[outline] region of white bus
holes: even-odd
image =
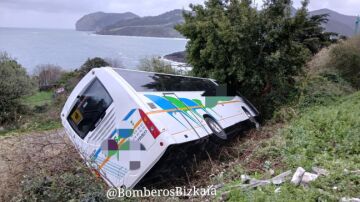
[[[215,141],[226,141],[229,137],[229,133],[224,129],[231,129],[240,124],[251,121],[257,125],[256,119],[258,112],[247,100],[239,96],[215,96],[220,87],[213,80],[209,79],[139,71],[107,67],[92,69],[76,86],[66,102],[61,113],[62,123],[70,139],[88,165],[92,168],[111,186],[133,188],[158,161],[170,145],[178,145],[211,137]]]

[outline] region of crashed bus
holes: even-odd
[[[219,96],[220,87],[214,80],[202,78],[166,74],[107,67],[92,69],[76,86],[65,103],[61,113],[62,123],[68,136],[86,163],[100,175],[106,182],[110,186],[118,187],[133,188],[160,159],[170,146],[194,142],[211,137],[214,141],[225,141],[229,139],[229,129],[233,130],[237,126],[250,122],[255,126],[259,126],[256,120],[258,112],[252,104],[241,96]]]

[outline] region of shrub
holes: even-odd
[[[355,88],[360,89],[360,36],[353,38],[343,42],[338,45],[332,49],[331,54],[331,58],[330,65],[334,65],[332,66],[339,71],[345,80],[349,81]]]
[[[113,67],[114,68],[124,68],[124,66],[121,60],[117,58],[105,58],[105,60],[104,58],[105,62],[109,64],[109,66]]]
[[[31,93],[34,89],[34,83],[28,75],[25,69],[6,53],[0,53],[0,124],[3,124],[15,121],[17,121],[24,109],[21,105],[20,98]]]
[[[44,113],[48,111],[49,109],[49,105],[47,104],[42,105],[38,106],[39,105],[34,106],[33,112],[34,111],[36,113]]]
[[[80,72],[78,71],[71,71],[69,72],[65,72],[61,77],[57,83],[58,86],[63,86],[67,92],[69,92],[73,90],[73,89],[77,84],[80,80],[81,79]]]
[[[151,57],[153,58],[145,58],[141,60],[139,65],[138,68],[139,70],[146,71],[154,72],[163,73],[175,74],[176,72],[177,71],[170,66],[172,65],[156,57]]]
[[[102,67],[109,66],[109,63],[108,63],[103,59],[99,57],[94,57],[96,58],[91,58],[87,59],[87,60],[80,68],[79,72],[81,77],[85,76],[90,70],[94,68],[98,68]]]
[[[59,173],[55,175],[51,175],[44,173],[37,176],[26,176],[21,185],[22,191],[20,195],[15,198],[21,201],[68,201],[72,200],[77,201],[105,201],[106,197],[105,195],[106,191],[104,184],[85,168],[81,168],[76,170]]]

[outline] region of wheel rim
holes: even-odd
[[[227,137],[226,133],[224,131],[218,123],[213,120],[209,118],[208,117],[207,122],[208,124],[213,133],[217,136],[222,139],[226,139]]]
[[[254,123],[254,124],[257,129],[261,126],[260,125],[250,113],[246,110],[244,110],[245,113],[248,117],[251,122]]]
[[[248,117],[249,118],[251,118],[252,117],[250,113],[246,110],[244,111]]]

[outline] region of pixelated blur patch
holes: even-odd
[[[150,108],[152,109],[156,109],[157,108],[154,103],[147,103]]]
[[[141,162],[139,161],[130,161],[129,166],[130,170],[138,170],[140,168],[141,164]]]
[[[115,155],[117,153],[118,149],[118,145],[116,141],[112,139],[107,139],[109,140],[105,140],[101,145],[101,148],[104,155],[109,157]]]

